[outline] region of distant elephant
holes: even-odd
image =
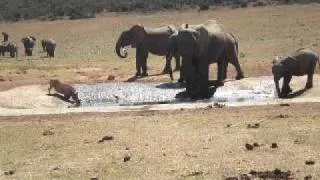
[[[310,49],[306,48],[302,48],[297,50],[290,56],[286,57],[273,61],[272,71],[274,78],[274,80],[278,97],[282,98],[287,96],[292,90],[289,84],[291,80],[292,76],[299,76],[308,75],[307,83],[306,84],[305,88],[308,89],[313,87],[313,76],[314,72],[317,62],[319,62],[319,66],[320,66],[319,57],[318,53]],[[283,79],[283,85],[281,91],[280,90],[279,85],[279,81],[282,77]]]
[[[50,57],[54,57],[55,50],[56,46],[56,44],[55,40],[51,39],[44,39],[40,41],[42,42],[41,43],[43,50],[43,52],[47,52],[47,56]]]
[[[3,42],[7,42],[9,38],[8,34],[6,32],[2,32],[3,38]]]
[[[2,42],[4,43],[0,43],[0,55],[4,56],[6,52],[9,52],[10,56],[10,57],[14,58],[12,57],[18,57],[18,49],[17,44],[16,44],[12,42]]]
[[[126,31],[123,31],[117,41],[115,50],[117,54],[120,58],[127,58],[127,52],[125,47],[130,45],[134,48],[136,48],[136,76],[142,75],[143,76],[148,76],[147,69],[147,60],[149,52],[156,55],[160,56],[164,56],[167,54],[168,44],[168,40],[170,35],[176,32],[176,29],[172,26],[165,26],[158,28],[147,28],[140,25],[135,25]],[[177,54],[175,54],[176,64],[176,69],[180,69],[180,56]],[[167,69],[168,65],[166,65],[162,73],[167,73]],[[142,74],[141,72],[142,69]]]
[[[180,72],[180,81],[185,81],[187,93],[189,96],[198,98],[207,97],[208,93],[209,79],[209,64],[217,62],[218,64],[218,80],[219,84],[223,84],[223,80],[226,78],[227,66],[229,62],[234,65],[237,71],[236,80],[244,78],[243,72],[238,60],[238,42],[234,36],[230,33],[225,32],[220,24],[214,20],[210,20],[203,24],[190,26],[186,24],[184,28],[180,30],[177,34],[170,37],[169,42],[171,47],[168,49],[175,49],[182,57],[182,68]],[[170,55],[166,56],[170,58]]]
[[[32,36],[28,36],[24,38],[22,38],[21,42],[23,43],[25,50],[25,55],[28,56],[32,56],[32,52],[36,42],[36,38]]]

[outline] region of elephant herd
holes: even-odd
[[[16,43],[9,41],[9,36],[7,33],[3,32],[2,33],[3,37],[3,41],[1,42],[0,43],[0,55],[3,56],[8,52],[10,56],[10,57],[15,58],[13,57],[18,57],[18,46]],[[40,41],[43,49],[43,52],[46,52],[48,57],[54,57],[56,45],[56,42],[52,39],[44,39]],[[33,49],[36,43],[36,38],[32,36],[28,36],[26,37],[21,39],[21,41],[24,47],[25,52],[24,50],[26,56],[32,56]]]
[[[197,99],[208,98],[214,93],[210,92],[209,71],[209,65],[216,62],[218,66],[217,75],[217,81],[216,86],[221,86],[226,78],[228,64],[231,63],[235,68],[237,72],[236,79],[239,80],[245,77],[240,65],[238,57],[238,40],[232,33],[225,31],[222,25],[217,20],[210,20],[202,24],[194,25],[182,24],[178,29],[170,25],[152,29],[144,27],[141,25],[135,25],[128,30],[122,32],[117,41],[115,51],[120,58],[126,58],[128,54],[126,47],[130,45],[132,48],[136,48],[136,76],[147,76],[147,59],[149,53],[160,56],[166,56],[166,63],[162,73],[169,73],[172,80],[173,78],[171,64],[172,56],[176,61],[175,71],[180,69],[180,75],[179,82],[184,82],[186,86],[186,96]],[[289,85],[292,76],[296,76],[309,75],[305,89],[309,89],[313,86],[312,81],[316,63],[319,62],[319,55],[313,50],[306,48],[302,48],[297,50],[290,56],[279,59],[273,63],[272,70],[274,77],[274,81],[279,98],[287,97],[292,90]],[[282,77],[284,79],[282,89],[279,88],[279,81]],[[181,66],[180,63],[180,56],[181,58]]]

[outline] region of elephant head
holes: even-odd
[[[20,41],[23,43],[25,50],[25,55],[30,56],[32,56],[32,51],[36,41],[36,38],[32,36],[28,36],[24,38]]]
[[[141,42],[142,42],[146,34],[146,32],[143,26],[139,25],[134,25],[133,27],[126,31],[123,31],[118,39],[117,43],[116,44],[116,51],[117,55],[121,58],[126,58],[128,54],[127,55],[127,51],[125,47],[130,45],[134,48]],[[120,53],[123,52],[124,54]]]
[[[276,88],[277,93],[279,97],[283,97],[284,96],[288,93],[289,93],[290,89],[289,87],[286,89],[282,89],[282,92],[280,89],[279,84],[279,80],[284,77],[290,74],[290,70],[282,63],[284,60],[289,60],[293,58],[289,56],[287,57],[276,58],[273,62],[272,68],[272,72],[274,77],[274,81]],[[283,87],[287,87],[288,86],[284,84],[287,83],[283,81],[284,85]]]

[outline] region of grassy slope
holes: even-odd
[[[307,5],[300,5],[239,9],[221,9],[199,13],[194,11],[186,12],[158,13],[145,15],[137,14],[104,14],[94,19],[86,20],[44,22],[36,21],[28,21],[9,24],[0,24],[0,29],[9,32],[12,38],[18,42],[21,37],[30,34],[40,38],[49,37],[56,39],[58,45],[56,58],[51,60],[42,58],[43,54],[39,52],[41,48],[39,42],[35,50],[35,57],[27,58],[22,55],[22,47],[20,51],[19,61],[0,57],[0,73],[6,81],[3,86],[12,86],[22,84],[31,84],[45,82],[49,77],[57,76],[65,81],[74,82],[101,82],[106,81],[107,77],[112,74],[116,76],[116,80],[124,80],[134,74],[135,70],[135,50],[130,50],[130,57],[126,60],[120,60],[114,52],[115,43],[121,31],[139,23],[149,27],[155,27],[168,24],[180,25],[182,23],[198,24],[210,19],[217,19],[223,22],[226,28],[240,38],[240,61],[244,68],[246,76],[253,76],[270,74],[271,61],[275,55],[282,55],[301,47],[311,47],[319,51],[320,38],[319,34],[320,30],[319,7],[317,3]],[[162,69],[164,62],[163,57],[150,56],[149,63],[151,74],[159,73]],[[160,77],[150,77],[149,80],[169,80],[167,76]],[[230,78],[234,73],[234,68],[230,66]]]
[[[253,170],[272,170],[276,168],[292,171],[297,179],[301,179],[305,176],[311,174],[315,180],[320,178],[320,158],[319,153],[320,137],[320,112],[318,111],[320,104],[301,104],[288,107],[273,106],[263,107],[250,107],[183,111],[151,112],[108,114],[93,114],[15,117],[11,118],[0,117],[0,173],[13,169],[16,173],[10,177],[17,179],[87,179],[93,177],[105,179],[175,179],[187,177],[194,172],[204,172],[198,176],[207,179],[222,179],[226,176],[233,176]],[[245,150],[244,144],[256,142],[264,145],[251,151]],[[96,142],[106,135],[114,135],[114,140],[100,144]],[[247,123],[260,123],[260,129],[247,129]],[[129,152],[133,158],[128,162],[123,163],[123,156]],[[51,130],[55,134],[49,137],[41,134],[46,130]],[[305,165],[305,160],[313,160],[317,163],[312,166]],[[270,145],[274,142],[278,143],[279,149],[271,149]],[[280,118],[280,113],[288,118]],[[231,124],[231,128],[226,128],[227,124]],[[128,146],[129,150],[125,150]]]

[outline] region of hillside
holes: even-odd
[[[51,1],[53,0],[0,0],[0,21],[15,21],[38,18],[42,20],[70,19],[89,18],[95,17],[95,14],[103,11],[112,12],[130,12],[134,11],[145,12],[164,10],[175,10],[193,8],[197,8],[202,10],[206,10],[213,6],[229,5],[233,8],[242,7],[247,7],[248,5],[259,6],[264,6],[272,3],[309,2],[309,0],[198,0],[147,0],[149,1],[141,0],[137,0],[133,1],[129,0],[70,0],[66,1],[62,0]],[[317,2],[319,0],[310,0],[313,2]]]

